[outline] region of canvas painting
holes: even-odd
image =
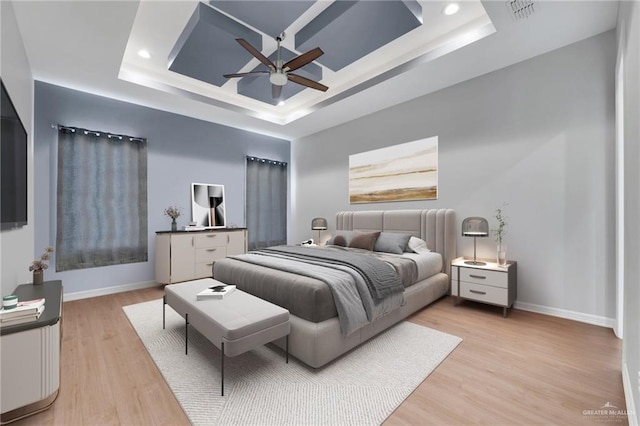
[[[350,203],[364,203],[438,199],[438,140],[437,136],[352,155],[349,158],[349,191]]]

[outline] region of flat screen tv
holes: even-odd
[[[7,229],[25,226],[27,222],[27,162],[28,144],[26,131],[2,81],[0,79],[1,91],[1,100],[0,111],[1,119],[0,150],[0,185],[1,189],[0,200],[0,229]]]

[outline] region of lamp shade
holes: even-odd
[[[314,230],[326,230],[327,228],[327,220],[324,218],[314,218],[312,221],[311,225],[311,229]]]
[[[462,236],[485,237],[489,235],[489,227],[488,222],[485,218],[479,217],[468,217],[463,220],[462,225]]]

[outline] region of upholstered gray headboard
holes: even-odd
[[[380,231],[404,233],[413,235],[426,241],[429,249],[440,253],[443,258],[443,271],[449,275],[450,263],[456,256],[456,232],[455,211],[451,209],[420,209],[410,210],[364,211],[344,211],[336,213],[336,230]]]

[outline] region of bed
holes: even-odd
[[[342,296],[333,297],[335,289],[329,285],[322,275],[323,265],[318,264],[318,271],[313,272],[315,261],[305,265],[298,271],[272,266],[252,251],[246,255],[228,257],[214,262],[213,277],[290,310],[291,332],[289,338],[289,353],[311,367],[319,368],[443,296],[450,290],[449,270],[451,261],[456,256],[455,212],[450,209],[430,209],[424,210],[347,211],[337,213],[335,235],[350,236],[349,232],[366,233],[379,232],[385,236],[400,234],[410,235],[426,242],[431,258],[437,257],[437,263],[430,263],[431,272],[425,277],[425,266],[416,277],[417,281],[409,283],[402,278],[401,303],[378,312],[379,316],[366,324],[359,324],[346,331],[343,318],[344,306],[341,311],[335,304],[342,305]],[[307,257],[303,247],[281,247],[272,249],[274,257],[286,257],[280,262],[289,263],[289,256]],[[412,257],[408,255],[370,253],[386,262],[392,262],[394,257]],[[307,248],[309,252],[325,253],[341,251],[341,247]],[[284,348],[285,341],[274,343]],[[397,294],[397,288],[389,292]]]

